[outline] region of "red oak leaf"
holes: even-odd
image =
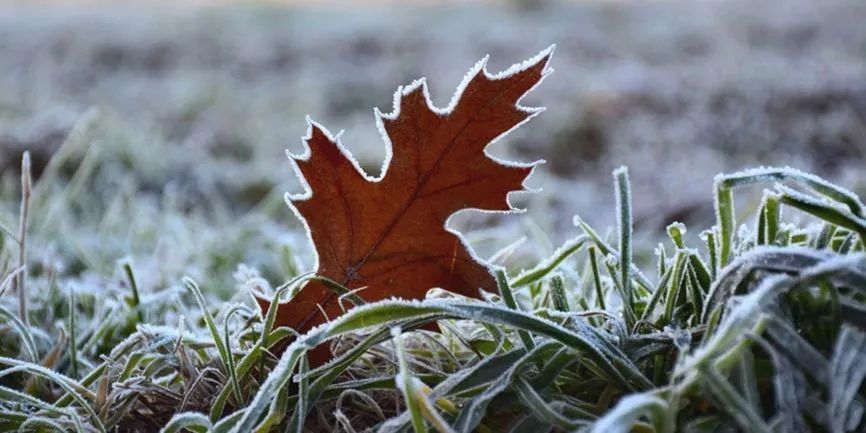
[[[485,68],[486,58],[469,71],[447,109],[438,109],[432,105],[423,78],[395,92],[393,114],[383,114],[376,109],[377,121],[389,150],[379,179],[367,176],[337,138],[312,120],[305,140],[308,150],[303,156],[292,156],[298,176],[307,183],[307,193],[289,198],[289,205],[305,223],[317,253],[317,273],[352,289],[363,288],[357,294],[368,302],[394,297],[413,299],[423,298],[429,289],[436,287],[471,297],[479,297],[479,289],[495,291],[496,283],[487,265],[474,256],[459,233],[446,228],[446,222],[453,213],[469,208],[505,212],[513,210],[507,199],[508,192],[524,190],[523,183],[535,164],[519,164],[498,160],[486,154],[485,147],[543,110],[519,105],[520,99],[540,82],[549,71],[547,64],[552,53],[552,46],[535,57],[500,74],[490,75]],[[276,326],[288,326],[301,333],[343,313],[338,296],[320,281],[309,281],[292,299],[277,306]],[[311,364],[321,364],[330,354],[320,349],[311,353]],[[256,297],[263,313],[271,307],[269,300]]]

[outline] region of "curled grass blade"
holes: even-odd
[[[669,404],[663,399],[652,394],[642,393],[627,396],[620,400],[614,408],[593,424],[590,433],[626,433],[631,432],[634,424],[644,418],[649,418],[654,433],[674,433],[674,421]]]
[[[35,342],[31,333],[24,323],[20,321],[16,315],[6,308],[0,305],[0,317],[5,318],[8,322],[18,333],[22,343],[24,350],[31,362],[35,363],[39,363],[39,357]]]
[[[160,433],[178,433],[187,430],[197,433],[207,433],[211,427],[211,422],[205,415],[195,412],[187,412],[174,415],[171,419],[160,431]]]
[[[96,428],[101,432],[106,432],[105,427],[99,417],[85,398],[84,396],[93,399],[95,396],[81,384],[70,378],[48,369],[39,365],[16,360],[4,357],[0,357],[0,364],[4,364],[11,367],[1,371],[0,375],[4,376],[17,371],[24,371],[29,373],[51,381],[62,388],[87,412]]]

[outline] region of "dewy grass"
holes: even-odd
[[[251,303],[250,289],[278,299],[291,294],[315,275],[297,273],[296,247],[274,247],[272,266],[259,270],[243,267],[235,274],[240,292],[228,301],[218,301],[213,292],[227,291],[219,275],[233,255],[212,256],[214,250],[235,244],[244,250],[262,246],[244,230],[223,232],[188,251],[184,247],[194,216],[136,217],[148,204],[116,208],[97,228],[105,235],[128,229],[136,242],[150,242],[157,230],[171,231],[172,244],[155,249],[168,260],[188,259],[188,278],[176,278],[157,262],[103,259],[123,250],[113,243],[94,244],[72,226],[69,237],[57,238],[51,221],[69,224],[87,210],[68,211],[67,185],[39,185],[58,181],[58,162],[34,186],[28,217],[38,229],[27,239],[4,228],[0,267],[0,431],[163,432],[437,431],[441,432],[560,431],[595,432],[856,432],[865,430],[866,331],[866,261],[863,207],[857,195],[814,176],[783,168],[766,168],[718,176],[715,187],[716,224],[699,232],[701,242],[692,245],[685,224],[672,222],[664,234],[632,236],[631,194],[625,169],[614,172],[618,223],[610,240],[578,217],[572,238],[536,264],[508,265],[496,273],[501,291],[473,301],[435,289],[424,301],[389,300],[364,305],[358,295],[331,281],[330,287],[357,308],[299,337],[278,357],[274,348],[293,331],[275,326],[273,314],[263,319]],[[737,222],[733,199],[742,188],[762,184],[767,190],[749,220]],[[90,166],[72,175],[78,200],[108,200],[105,191],[88,189],[104,168]],[[305,352],[320,344],[330,344],[336,357],[324,366],[308,369]],[[3,207],[2,221],[15,220],[14,206]],[[115,267],[113,278],[99,277],[99,269]],[[253,212],[244,221],[267,221]],[[147,229],[153,218],[160,220],[159,229]],[[67,260],[65,267],[51,265],[52,260]],[[424,329],[435,321],[441,332]],[[656,250],[656,264],[644,259]]]

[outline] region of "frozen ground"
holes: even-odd
[[[678,219],[703,228],[712,216],[710,196],[714,173],[759,165],[789,165],[823,175],[863,195],[866,185],[862,169],[866,151],[866,2],[833,0],[821,2],[621,2],[561,3],[530,1],[498,5],[335,8],[224,7],[212,9],[0,9],[0,164],[2,175],[3,224],[14,227],[17,202],[17,166],[21,150],[32,149],[38,174],[69,135],[66,163],[56,163],[37,198],[47,203],[51,194],[67,194],[35,227],[35,247],[54,252],[65,268],[112,272],[116,259],[131,253],[142,267],[153,265],[162,271],[149,276],[156,285],[174,282],[179,274],[207,275],[225,288],[238,261],[256,265],[276,281],[289,267],[310,265],[279,262],[284,248],[305,249],[299,224],[281,202],[282,191],[300,188],[283,156],[285,147],[298,152],[306,113],[334,131],[345,129],[344,141],[370,171],[378,170],[384,151],[373,120],[373,106],[389,111],[395,88],[426,75],[435,101],[444,106],[469,66],[488,53],[490,71],[499,71],[555,42],[554,73],[525,102],[549,107],[547,112],[490,149],[496,156],[548,160],[531,181],[546,193],[518,200],[530,207],[530,217],[495,217],[509,232],[492,240],[476,229],[476,247],[487,254],[525,235],[542,246],[546,235],[555,243],[572,234],[571,215],[578,212],[597,226],[609,225],[614,209],[610,171],[621,164],[631,167],[638,229],[658,233],[662,223]],[[487,225],[489,217],[465,215],[455,221],[460,227],[478,229]]]

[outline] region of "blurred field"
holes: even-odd
[[[265,420],[317,431],[356,431],[402,412],[401,395],[434,402],[467,431],[500,431],[507,424],[535,433],[555,424],[564,432],[593,423],[600,432],[629,428],[642,413],[676,431],[790,431],[807,421],[829,431],[862,431],[866,348],[863,296],[865,213],[859,199],[835,186],[785,169],[725,178],[726,186],[759,182],[770,199],[762,202],[758,185],[713,197],[713,175],[764,165],[797,167],[866,195],[866,2],[855,0],[753,2],[668,0],[651,2],[515,0],[506,2],[331,1],[290,5],[186,2],[122,4],[57,0],[27,3],[16,0],[0,5],[0,386],[0,430],[151,432],[188,422],[248,432],[266,410]],[[461,214],[448,222],[462,231],[478,254],[505,268],[497,298],[471,304],[434,291],[423,308],[395,301],[359,308],[296,341],[280,360],[271,353],[292,330],[273,326],[252,304],[249,292],[299,288],[299,275],[313,268],[313,249],[282,196],[300,189],[284,151],[300,152],[308,114],[335,132],[345,130],[343,141],[371,174],[377,174],[386,150],[374,123],[373,106],[389,112],[395,88],[426,75],[435,104],[445,106],[467,70],[487,53],[491,73],[528,58],[555,43],[554,74],[526,98],[525,105],[547,105],[548,111],[489,148],[494,156],[523,161],[546,159],[528,183],[543,192],[514,195],[526,215]],[[351,358],[292,377],[294,356],[321,342],[323,329],[352,333],[334,340],[334,353]],[[617,215],[611,171],[622,164],[630,167],[635,235],[628,232],[627,211]],[[452,377],[472,378],[464,389],[443,390],[447,404],[408,381],[416,373],[437,393]],[[22,153],[31,151],[35,180],[31,200],[22,202]],[[438,319],[442,333],[421,331],[388,340],[390,326],[414,327]],[[573,226],[575,213],[601,232]],[[796,189],[769,184],[787,175]],[[372,323],[383,325],[368,336],[356,332]],[[709,226],[707,243],[696,239]]]
[[[546,105],[549,111],[490,148],[498,156],[547,161],[530,182],[546,192],[516,200],[530,208],[530,218],[494,217],[516,239],[545,232],[554,242],[572,234],[571,217],[575,212],[604,227],[614,213],[610,172],[617,165],[629,165],[634,185],[636,223],[640,232],[656,232],[666,222],[706,223],[713,213],[708,198],[714,173],[761,165],[788,165],[818,173],[862,193],[866,186],[862,172],[866,146],[866,4],[857,1],[713,2],[554,2],[526,0],[495,4],[340,7],[225,6],[206,8],[85,7],[5,7],[0,18],[0,160],[4,188],[2,198],[11,218],[17,206],[17,167],[22,150],[31,149],[38,175],[76,126],[66,157],[42,193],[67,185],[84,160],[91,159],[73,199],[40,232],[64,249],[80,230],[76,254],[96,254],[104,269],[125,254],[141,255],[179,272],[202,262],[191,253],[167,260],[153,253],[167,235],[226,255],[205,260],[233,268],[239,260],[266,267],[287,237],[303,244],[298,222],[281,203],[282,192],[300,188],[284,157],[284,149],[300,151],[306,113],[336,132],[345,128],[344,142],[371,172],[378,171],[384,151],[373,120],[372,107],[389,111],[395,87],[426,75],[436,104],[445,105],[465,71],[485,54],[490,54],[489,69],[496,72],[556,42],[555,71],[525,102]],[[460,227],[483,228],[492,217],[464,214],[454,222]],[[122,231],[102,229],[106,239],[91,236],[113,211]],[[237,243],[229,232],[252,231],[255,244]],[[483,233],[477,247],[488,253],[506,242],[485,242]],[[258,223],[238,228],[238,218],[254,219]]]

